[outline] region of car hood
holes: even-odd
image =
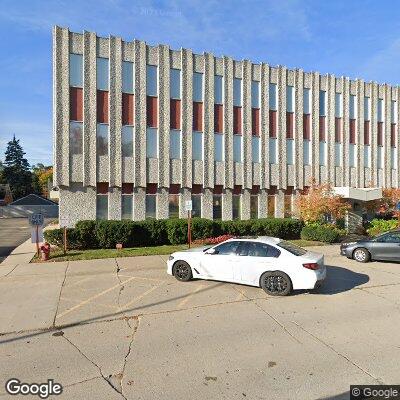
[[[185,250],[181,250],[177,252],[173,253],[173,255],[175,254],[179,254],[196,253],[203,253],[204,251],[205,250],[211,247],[212,246],[203,246],[199,247],[192,248]]]

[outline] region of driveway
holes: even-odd
[[[298,292],[287,298],[268,297],[261,289],[226,283],[197,280],[182,284],[166,274],[165,256],[159,256],[23,265],[11,268],[0,267],[0,375],[4,381],[14,376],[24,382],[45,382],[51,378],[64,386],[64,392],[59,398],[152,399],[348,399],[350,384],[394,384],[400,380],[398,361],[400,345],[399,327],[400,265],[388,263],[359,264],[338,256],[338,246],[327,246],[313,249],[325,253],[328,270],[327,283],[316,293]],[[8,396],[1,382],[0,395]]]
[[[31,231],[28,220],[27,218],[0,218],[0,264],[12,251],[12,250],[25,241],[30,237]],[[45,224],[49,223],[50,219],[45,221]]]

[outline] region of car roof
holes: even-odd
[[[275,245],[282,241],[280,238],[273,237],[269,236],[241,236],[239,237],[234,237],[228,240],[229,241],[254,241],[269,244]]]

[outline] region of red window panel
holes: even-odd
[[[181,129],[181,100],[174,99],[170,99],[170,128],[173,129]]]
[[[125,125],[134,125],[134,94],[122,93],[122,124]]]
[[[319,116],[319,141],[325,141],[326,135],[326,125],[325,116]]]
[[[223,133],[223,105],[219,104],[214,104],[214,131],[218,133]]]
[[[294,136],[294,113],[290,112],[286,112],[286,137],[292,139]]]
[[[370,132],[369,134],[370,128],[370,121],[364,121],[364,145],[370,145]]]
[[[234,106],[233,109],[233,133],[236,134],[242,134],[242,108],[237,106]]]
[[[203,188],[203,186],[199,184],[193,184],[192,187],[192,194],[202,194]]]
[[[203,103],[201,102],[193,102],[193,130],[196,131],[202,132],[203,130]]]
[[[277,112],[274,110],[270,110],[269,113],[269,137],[276,138],[277,136]]]
[[[310,187],[308,186],[304,186],[302,190],[300,192],[301,195],[308,195],[309,193]]]
[[[147,125],[149,127],[157,127],[158,125],[158,98],[156,97],[151,96],[147,96]]]
[[[383,146],[383,122],[378,122],[377,137],[377,145],[379,146]]]
[[[213,190],[213,194],[218,195],[222,195],[223,191],[223,185],[215,185]]]
[[[253,185],[251,190],[251,194],[254,195],[258,195],[260,190],[260,186],[258,185]]]
[[[287,186],[286,191],[285,189],[285,194],[288,195],[292,195],[294,192],[294,187],[292,186]]]
[[[173,194],[176,195],[180,194],[180,188],[181,188],[180,184],[171,184],[169,190],[169,194]]]
[[[252,108],[252,134],[255,136],[259,136],[260,134],[260,109],[256,108]]]
[[[268,195],[276,195],[277,193],[277,186],[270,186],[269,190],[268,191]]]
[[[335,120],[335,141],[336,143],[340,143],[341,141],[342,132],[341,125],[341,118],[336,117]]]
[[[133,183],[122,183],[122,194],[133,194]]]
[[[146,194],[156,194],[157,192],[157,183],[147,183],[146,190]]]
[[[240,185],[234,185],[233,191],[233,195],[240,195],[242,190],[242,186]]]
[[[355,144],[356,142],[356,120],[354,119],[350,119],[350,131],[349,140],[350,144]]]
[[[393,123],[391,125],[391,147],[396,147],[396,125],[397,124]]]
[[[70,120],[77,121],[83,121],[83,90],[84,89],[80,88],[71,87],[70,90]]]
[[[102,123],[108,123],[109,121],[109,95],[108,91],[104,91],[98,90],[97,93],[97,122]]]
[[[97,185],[97,194],[108,194],[108,189],[109,185],[108,182],[98,182]]]
[[[311,140],[310,139],[311,136],[310,131],[310,114],[303,114],[303,139]]]

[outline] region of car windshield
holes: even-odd
[[[303,249],[303,248],[293,244],[287,241],[282,241],[277,244],[277,245],[282,248],[297,256],[301,256],[307,253],[307,250]]]

